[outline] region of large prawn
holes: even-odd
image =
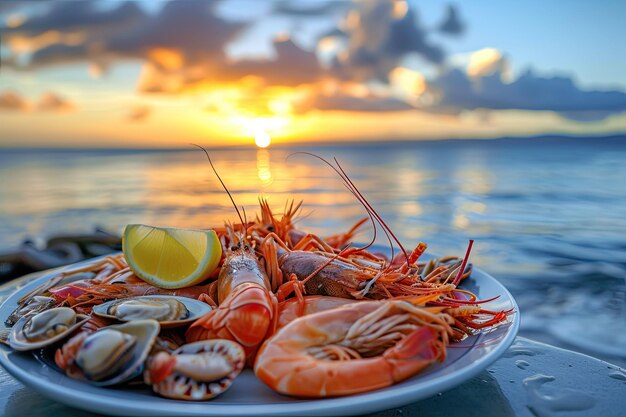
[[[453,331],[450,325],[454,320],[442,311],[443,307],[425,307],[401,300],[354,302],[341,307],[301,317],[293,321],[280,330],[264,344],[258,353],[254,368],[256,376],[271,388],[283,394],[307,397],[328,397],[352,394],[390,386],[416,374],[437,360],[444,361],[446,354],[446,346]]]
[[[187,343],[206,339],[221,338],[238,342],[244,349],[248,363],[252,364],[258,347],[274,330],[277,312],[277,301],[271,290],[270,282],[253,249],[247,241],[247,230],[237,233],[232,227],[227,227],[229,241],[232,245],[228,250],[220,271],[217,282],[217,307],[193,323],[186,332]],[[204,148],[198,147],[203,150],[215,174],[233,203],[242,225],[248,224],[241,215],[230,193],[214,167],[208,152]]]
[[[277,302],[269,286],[269,281],[254,252],[247,244],[241,242],[228,251],[220,272],[217,285],[218,307],[196,321],[191,325],[186,333],[187,342],[218,338],[235,341],[242,345],[249,363],[253,360],[259,346],[273,331],[277,314]]]

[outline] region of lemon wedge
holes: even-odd
[[[211,230],[196,230],[156,227],[138,224],[128,224],[125,229],[122,241],[123,251],[128,264],[135,274],[147,282],[161,288],[172,289],[187,287],[194,285],[204,280],[218,267],[222,252],[221,244],[215,232]]]

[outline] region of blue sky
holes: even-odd
[[[626,1],[608,0],[600,2],[579,0],[553,1],[527,0],[514,2],[474,0],[459,4],[464,19],[468,21],[469,27],[464,37],[454,41],[449,41],[447,46],[454,52],[470,51],[489,46],[494,47],[510,55],[516,72],[530,66],[540,72],[573,75],[580,84],[585,87],[626,88],[626,49],[623,44],[626,34],[624,19],[626,15]],[[442,2],[427,1],[418,3],[424,19],[431,22],[440,13]]]

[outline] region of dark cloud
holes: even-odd
[[[388,38],[380,52],[383,54],[396,58],[400,58],[409,53],[417,53],[429,61],[438,64],[442,62],[445,56],[442,48],[430,43],[427,39],[426,33],[418,24],[413,11],[408,10],[404,17],[393,21],[390,25]]]
[[[9,111],[25,111],[29,110],[31,106],[29,102],[15,91],[8,90],[0,93],[0,110]]]
[[[245,28],[245,24],[227,21],[215,15],[210,2],[191,0],[166,2],[156,16],[142,15],[132,28],[121,31],[92,33],[87,41],[76,44],[56,43],[36,50],[29,59],[28,68],[38,68],[50,65],[84,61],[94,63],[97,68],[107,68],[111,62],[121,59],[139,58],[147,63],[138,87],[142,92],[160,92],[177,93],[188,87],[201,83],[235,82],[250,74],[264,79],[266,83],[277,85],[294,85],[313,82],[319,77],[321,69],[314,52],[306,51],[287,38],[274,42],[276,59],[229,61],[224,51],[225,45],[236,38]],[[24,24],[30,30],[60,28],[59,7],[50,11],[46,18],[40,18]],[[72,27],[82,27],[75,22],[80,21],[79,16],[96,12],[92,5],[83,5],[80,12],[74,12],[75,19],[65,18],[65,22],[72,22]],[[128,5],[124,4],[107,12],[108,17],[116,15]],[[85,21],[103,23],[108,19],[90,18]],[[24,28],[21,33],[28,33]]]
[[[457,10],[453,5],[449,5],[447,10],[447,14],[441,24],[439,25],[438,30],[442,33],[456,36],[464,34],[465,27],[464,23],[460,19],[459,14]]]
[[[28,35],[32,36],[46,32],[73,33],[77,36],[70,42],[61,40],[34,50],[26,67],[33,68],[78,61],[110,61],[125,58],[138,58],[149,62],[158,67],[172,69],[184,66],[204,65],[218,61],[225,61],[224,46],[241,32],[245,25],[221,19],[214,14],[211,2],[187,0],[166,2],[160,11],[154,16],[143,13],[134,2],[123,3],[115,8],[103,11],[98,9],[95,2],[59,2],[42,16],[30,18],[17,28],[4,30],[9,45],[11,37]],[[79,35],[84,35],[83,41],[77,41]]]
[[[235,38],[246,26],[241,23],[229,22],[216,16],[213,11],[211,2],[192,0],[166,2],[159,14],[155,18],[149,19],[132,31],[113,37],[105,43],[105,48],[124,55],[150,57],[150,52],[158,48],[180,52],[183,57],[185,64],[197,64],[206,59],[224,59],[224,45]]]
[[[314,53],[304,50],[289,39],[282,39],[274,42],[274,46],[276,53],[276,59],[264,61],[254,60],[244,60],[236,62],[222,69],[221,79],[227,79],[236,80],[248,75],[253,75],[264,79],[266,83],[274,85],[296,86],[296,85],[316,82],[320,76],[322,71],[318,61],[317,57]]]
[[[348,9],[352,6],[349,1],[341,0],[333,0],[303,7],[301,3],[290,1],[276,1],[273,6],[272,11],[273,14],[299,18],[306,17],[326,17]]]
[[[187,86],[203,82],[236,81],[247,74],[264,78],[268,84],[293,85],[316,82],[322,71],[315,52],[305,50],[290,41],[275,42],[276,59],[232,61],[225,54],[225,47],[247,28],[247,23],[229,21],[217,16],[212,7],[214,3],[196,0],[178,0],[164,3],[161,9],[154,15],[142,11],[136,3],[129,2],[106,8],[95,2],[60,2],[52,4],[47,13],[30,17],[19,27],[5,30],[9,45],[11,36],[31,36],[34,52],[18,57],[6,55],[4,64],[19,63],[30,69],[75,62],[89,62],[99,69],[108,68],[112,62],[122,59],[140,59],[147,63],[145,72],[150,74],[140,82],[140,91],[158,91],[179,92]],[[442,50],[426,41],[426,34],[404,2],[390,0],[357,4],[350,22],[346,23],[347,48],[336,61],[332,76],[350,80],[386,79],[387,75],[405,55],[412,53],[420,54],[431,62],[441,62],[443,58]],[[308,7],[282,2],[275,5],[274,12],[288,14],[324,14],[333,12],[350,4],[345,2],[330,2]],[[157,82],[145,81],[165,80],[161,88]]]
[[[588,91],[578,88],[572,79],[567,77],[541,77],[529,70],[511,83],[503,83],[500,71],[487,76],[472,80],[461,70],[455,69],[447,72],[437,79],[429,83],[429,88],[440,98],[437,106],[464,109],[492,109],[496,110],[511,109],[539,111],[554,111],[565,117],[581,121],[600,120],[612,114],[626,111],[626,93],[619,91]]]
[[[294,104],[294,110],[298,113],[305,113],[314,110],[323,110],[379,112],[392,111],[413,110],[416,109],[404,101],[391,97],[381,97],[371,94],[356,96],[345,92],[339,91],[327,94],[318,91],[307,96]]]
[[[43,4],[46,0],[34,0],[30,1],[16,0],[2,0],[0,3],[0,15],[5,14],[14,13],[12,12],[18,11],[26,7],[32,6],[34,4]]]
[[[429,41],[426,30],[421,27],[414,12],[403,1],[382,1],[378,2],[366,2],[361,4],[347,15],[343,31],[347,39],[347,49],[339,51],[333,65],[333,72],[342,79],[375,80],[386,81],[390,71],[397,66],[402,59],[408,55],[415,54],[434,64],[439,64],[443,62],[445,55],[443,49]]]
[[[147,17],[135,2],[125,2],[112,9],[103,9],[93,1],[59,1],[46,3],[49,7],[45,13],[31,16],[22,24],[14,28],[5,28],[2,32],[5,36],[18,35],[37,36],[49,31],[56,31],[64,33],[81,31],[92,33],[105,29],[108,33],[134,24]]]
[[[302,84],[316,82],[323,72],[314,53],[304,50],[288,38],[274,41],[276,58],[265,60],[242,60],[233,62],[221,61],[214,61],[176,68],[169,68],[161,66],[148,64],[144,69],[137,88],[143,92],[178,93],[187,88],[201,84],[216,85],[223,83],[235,83],[248,76],[252,76],[261,80],[264,85],[281,86],[296,86]]]

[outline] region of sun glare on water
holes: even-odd
[[[257,147],[261,148],[265,148],[269,146],[271,142],[271,138],[269,134],[265,131],[264,130],[260,130],[255,133],[255,143]]]

